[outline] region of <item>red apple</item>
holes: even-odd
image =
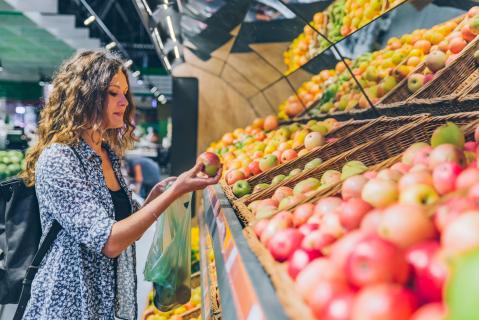
[[[311,203],[307,203],[299,206],[294,210],[293,215],[293,222],[295,227],[302,225],[307,222],[308,219],[313,215],[314,209],[315,206]]]
[[[435,188],[439,194],[443,195],[447,193],[451,192],[455,190],[456,182],[457,179],[462,170],[461,166],[455,163],[443,163],[435,167],[433,174],[433,183]]]
[[[442,320],[446,319],[446,311],[443,304],[441,303],[431,303],[424,305],[417,310],[416,311],[413,315],[411,319],[412,320]]]
[[[433,180],[432,176],[429,171],[423,170],[422,171],[410,172],[404,175],[399,181],[399,190],[402,191],[406,188],[413,185],[421,184],[426,185],[433,186]]]
[[[278,202],[279,203],[285,198],[293,195],[293,191],[291,188],[284,186],[279,186],[274,192],[272,199]]]
[[[347,260],[350,254],[357,244],[359,242],[365,237],[365,233],[359,230],[355,230],[348,233],[343,237],[334,243],[331,248],[330,255],[331,261],[336,267],[338,269],[342,272],[344,272],[346,265]]]
[[[248,168],[253,175],[257,175],[261,173],[262,172],[259,166],[259,162],[258,160],[254,160],[248,164]]]
[[[377,234],[377,231],[383,215],[383,210],[377,209],[375,209],[369,212],[364,216],[360,226],[360,230],[366,234]]]
[[[421,164],[428,165],[430,155],[433,150],[432,147],[428,146],[428,147],[421,148],[421,149],[417,151],[413,159],[413,166],[415,166]]]
[[[353,304],[352,319],[357,320],[402,320],[410,318],[416,308],[417,302],[412,292],[396,284],[380,284],[366,287],[359,292]]]
[[[378,172],[377,177],[378,178],[386,180],[392,180],[390,181],[398,182],[402,175],[399,171],[391,169],[383,169]]]
[[[262,234],[266,227],[269,223],[269,220],[267,219],[263,219],[258,221],[254,224],[254,231],[259,240],[260,239]]]
[[[407,163],[399,162],[397,163],[395,163],[392,167],[391,165],[391,169],[401,172],[403,175],[407,173],[408,173],[411,168],[411,165],[405,164]]]
[[[334,213],[337,208],[341,205],[342,201],[340,198],[336,197],[325,197],[327,198],[320,199],[316,204],[314,210],[314,214],[316,215],[323,216],[332,213]]]
[[[282,230],[277,233],[269,240],[268,244],[268,248],[273,257],[279,262],[283,262],[287,260],[300,245],[303,238],[303,235],[296,229],[291,228]]]
[[[347,260],[346,269],[347,278],[351,284],[357,287],[361,287],[384,282],[391,282],[404,283],[407,279],[409,270],[403,253],[401,249],[391,242],[385,240],[373,235],[366,237],[356,244]]]
[[[363,218],[368,212],[372,210],[372,207],[366,202],[360,198],[352,198],[342,203],[339,209],[339,219],[343,227],[349,230],[357,229],[360,225]]]
[[[219,158],[215,153],[211,152],[204,152],[199,156],[197,161],[200,161],[204,166],[202,170],[202,172],[209,176],[210,177],[215,177],[218,171],[221,167],[221,163]]]
[[[392,242],[402,248],[406,248],[417,243],[434,237],[435,233],[434,225],[426,213],[422,206],[411,204],[396,204],[386,209],[383,214],[381,221],[378,227],[378,232],[379,236]]]
[[[407,260],[414,272],[414,289],[417,296],[421,303],[426,303],[431,302],[442,301],[442,292],[447,274],[447,269],[439,260],[436,256],[440,249],[440,244],[435,241],[427,241],[419,243],[408,249],[406,254]]]
[[[461,166],[464,165],[465,161],[464,154],[459,148],[454,145],[450,144],[442,144],[432,149],[434,150],[430,153],[429,160],[429,165],[431,169],[435,168],[439,165],[443,163],[453,163],[457,164]]]
[[[364,186],[367,183],[368,179],[362,175],[358,175],[347,178],[344,182],[343,181],[341,193],[343,200],[347,200],[351,198],[357,198],[361,196],[361,193]]]
[[[320,226],[320,230],[328,234],[330,234],[336,237],[337,238],[341,237],[346,231],[342,225],[339,219],[339,215],[336,213],[334,213],[330,214],[324,215]]]
[[[329,259],[325,258],[317,258],[307,265],[297,276],[295,280],[295,286],[297,290],[300,294],[303,299],[307,299],[312,295],[312,291],[316,288],[321,281],[328,280],[333,281],[331,282],[345,283],[344,272],[336,267]]]
[[[375,170],[371,171],[368,171],[362,174],[362,176],[369,180],[376,178],[377,174],[377,171],[373,171]]]
[[[291,256],[288,261],[288,274],[294,279],[296,279],[297,275],[313,260],[320,257],[321,253],[319,251],[315,252],[310,251],[308,252],[302,249],[296,249]]]
[[[322,319],[322,314],[325,312],[328,305],[333,299],[339,295],[350,291],[346,283],[340,282],[336,282],[329,280],[322,280],[317,283],[315,287],[311,292],[311,295],[306,298],[307,303],[313,312],[314,316],[318,319]]]
[[[232,185],[237,181],[246,179],[245,175],[244,174],[241,170],[236,169],[232,169],[226,174],[225,179],[228,185]]]
[[[299,226],[298,230],[302,233],[304,237],[308,236],[310,234],[314,231],[319,229],[319,224],[311,223],[306,223]]]
[[[445,227],[451,223],[454,219],[462,213],[467,211],[479,209],[476,203],[473,199],[469,198],[452,198],[445,203],[440,205],[436,210],[434,216],[434,222],[437,229],[442,233]]]
[[[278,157],[272,154],[270,155],[268,155],[259,160],[259,167],[261,171],[266,171],[271,169],[277,165],[278,163]]]
[[[444,249],[449,253],[454,254],[458,254],[474,248],[479,247],[479,231],[479,210],[477,211],[469,211],[461,214],[448,225],[445,228],[441,238],[441,243]]]
[[[322,252],[322,250],[336,241],[337,238],[331,234],[326,233],[320,230],[314,230],[305,236],[301,244],[301,248],[308,252]]]
[[[469,142],[465,142],[464,146],[464,150],[467,151],[476,152],[477,147],[477,143],[474,141],[467,141]]]
[[[426,143],[423,142],[413,143],[410,147],[408,147],[404,153],[403,153],[401,162],[408,165],[413,165],[413,161],[418,151],[424,148],[432,148]]]
[[[283,163],[288,162],[298,157],[298,153],[293,149],[289,149],[282,152],[281,157],[281,163]]]
[[[477,169],[471,168],[467,168],[458,175],[456,182],[456,189],[460,190],[463,189],[467,189],[471,187],[477,182],[479,181],[479,170]]]
[[[262,231],[260,241],[266,246],[267,246],[272,237],[282,230],[284,230],[289,227],[288,226],[285,220],[281,220],[277,219],[278,220],[271,220]]]
[[[352,290],[348,290],[337,295],[333,296],[327,305],[324,309],[320,319],[325,320],[347,320],[351,319],[352,315],[352,310],[355,294]]]

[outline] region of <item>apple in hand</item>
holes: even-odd
[[[202,172],[206,174],[207,176],[212,177],[216,176],[216,175],[218,171],[221,167],[221,163],[219,158],[215,153],[211,152],[203,152],[198,158],[198,159],[204,166]]]
[[[408,274],[408,266],[403,253],[401,249],[391,242],[380,238],[374,235],[372,235],[365,238],[356,244],[347,260],[346,269],[346,274],[348,279],[351,284],[357,287],[361,287],[384,282],[396,282],[402,284],[407,280]]]
[[[251,193],[251,187],[248,182],[249,181],[244,180],[240,180],[235,182],[232,189],[233,193],[236,197],[240,198],[246,195]]]

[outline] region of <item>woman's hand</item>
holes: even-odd
[[[179,196],[192,191],[201,190],[205,188],[210,185],[213,185],[218,183],[221,177],[222,169],[220,168],[217,173],[216,177],[201,177],[197,175],[202,173],[201,172],[204,166],[201,162],[197,162],[195,166],[191,169],[181,174],[172,185],[172,189],[175,194]]]
[[[147,204],[148,203],[160,195],[164,192],[168,184],[173,182],[178,178],[173,176],[165,179],[164,179],[155,185],[148,195],[143,205]]]

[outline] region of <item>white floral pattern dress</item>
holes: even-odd
[[[45,257],[32,284],[32,294],[23,319],[33,320],[78,319],[84,320],[97,319],[136,319],[137,315],[136,292],[135,247],[131,246],[115,259],[108,258],[101,252],[110,234],[115,216],[113,203],[102,172],[101,159],[83,139],[74,147],[81,159],[81,163],[70,146],[55,143],[42,152],[36,164],[36,191],[39,203],[42,227],[45,235],[55,218],[63,228]],[[116,176],[121,186],[128,193],[133,213],[139,208],[138,203],[131,200],[131,194],[120,172],[120,160],[108,146],[104,145],[109,155]]]

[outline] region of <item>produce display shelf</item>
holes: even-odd
[[[242,226],[219,184],[206,189],[203,194],[204,202],[204,211],[199,213],[198,218],[200,230],[200,238],[201,248],[206,241],[206,234],[211,235],[214,251],[218,285],[222,315],[222,319],[237,319],[260,320],[264,319],[279,320],[288,318],[278,298],[270,280],[263,268],[250,248],[243,234]],[[209,269],[203,264],[209,260],[202,256],[202,284],[207,286],[205,273]],[[210,298],[205,296],[207,291],[204,286],[203,297],[205,306],[211,305],[211,301],[204,301]],[[207,314],[208,310],[203,310],[203,318],[208,320]]]

